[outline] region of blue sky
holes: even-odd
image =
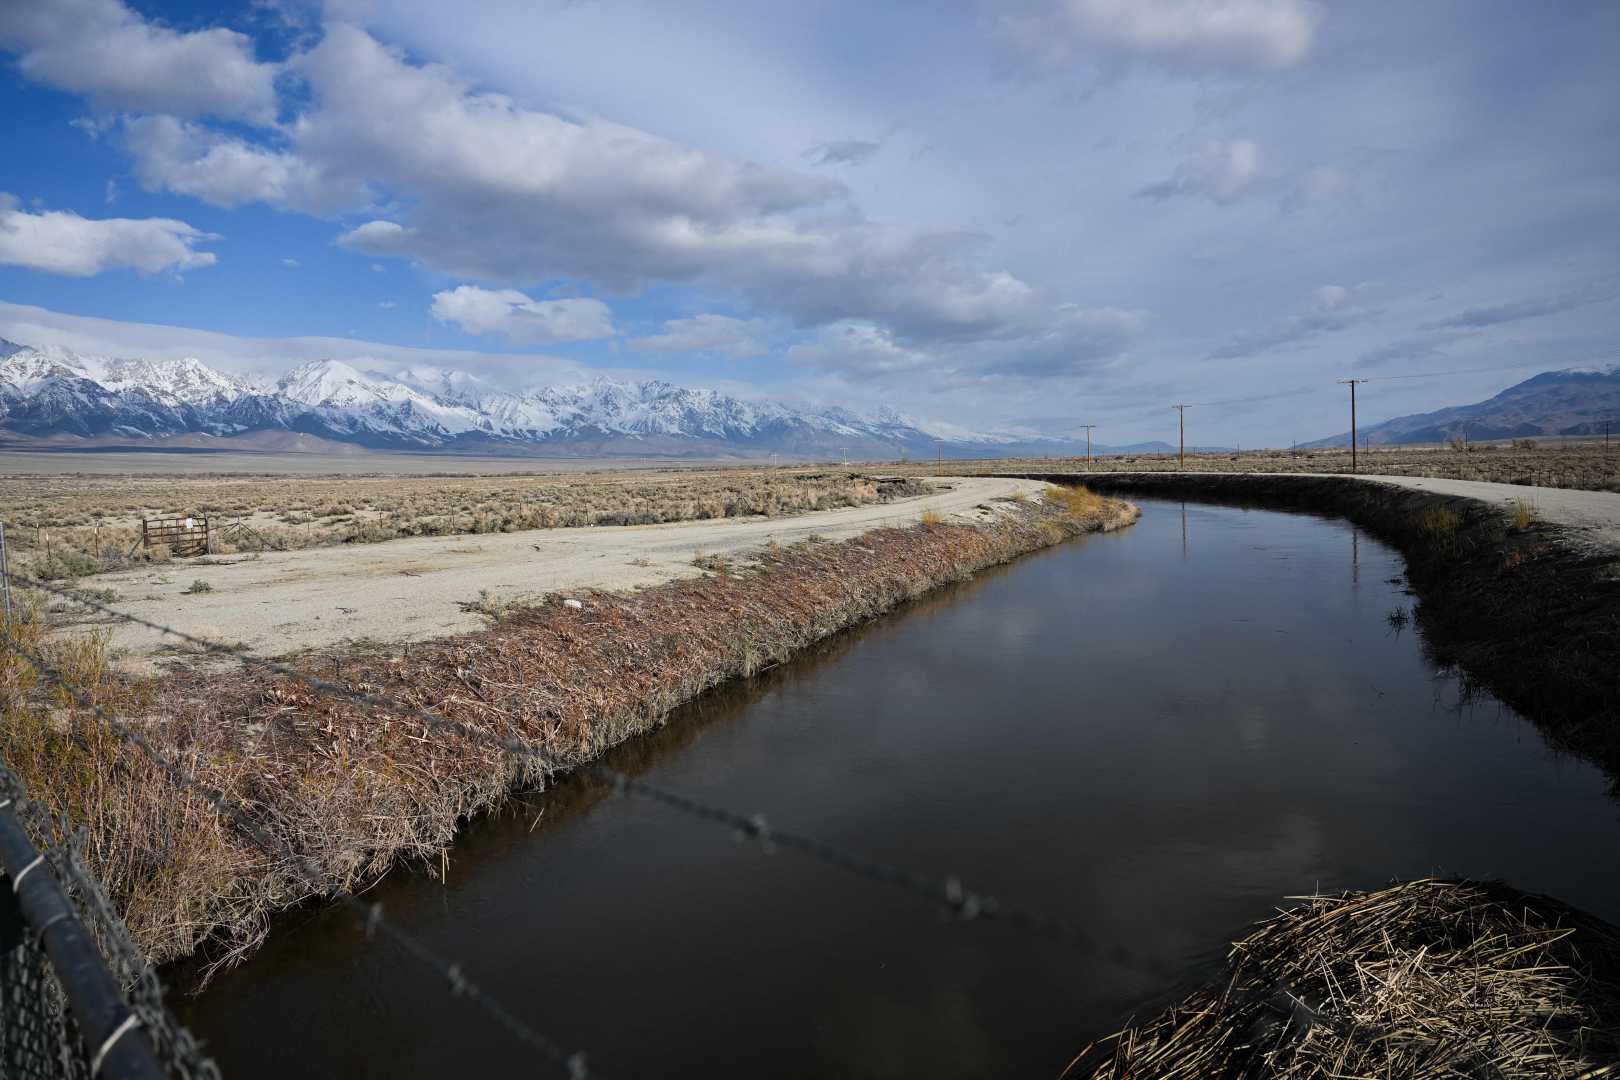
[[[1620,361],[1620,8],[1610,3],[1336,3],[1305,0],[1016,0],[923,4],[485,0],[456,6],[398,0],[262,1],[232,8],[117,0],[45,0],[0,8],[0,111],[10,152],[0,162],[0,336],[125,355],[194,356],[233,370],[276,370],[322,354],[386,369],[420,361],[468,368],[512,386],[611,372],[860,409],[882,404],[970,426],[1064,431],[1090,421],[1113,443],[1165,435],[1175,400],[1210,404],[1187,418],[1199,441],[1283,444],[1344,429],[1341,377],[1364,376],[1363,415],[1372,419],[1478,398],[1539,369]]]

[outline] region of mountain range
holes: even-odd
[[[630,381],[600,378],[585,384],[538,386],[516,391],[502,389],[464,372],[419,366],[392,374],[361,370],[331,358],[309,362],[277,378],[245,377],[218,371],[194,359],[159,361],[82,355],[57,345],[27,346],[0,339],[0,430],[12,436],[141,443],[198,435],[236,440],[254,433],[294,433],[340,443],[399,450],[587,456],[758,456],[774,452],[801,458],[891,458],[899,456],[1053,454],[1072,451],[1073,441],[1018,434],[976,432],[910,417],[885,406],[865,415],[841,408],[805,410],[767,401],[747,401],[715,391],[689,389],[658,380]]]
[[[1620,364],[1606,369],[1580,368],[1541,373],[1512,386],[1486,401],[1396,418],[1359,429],[1358,436],[1364,444],[1381,445],[1443,443],[1456,436],[1477,440],[1535,437],[1603,435],[1605,420],[1620,434]],[[1346,432],[1300,446],[1313,448],[1348,447],[1351,435]]]

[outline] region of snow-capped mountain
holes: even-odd
[[[639,383],[601,378],[583,384],[538,386],[516,391],[502,389],[464,372],[419,366],[394,374],[364,371],[335,359],[307,362],[275,380],[250,379],[217,371],[194,359],[155,361],[79,355],[59,346],[30,347],[0,340],[0,429],[16,435],[145,438],[191,433],[230,436],[259,431],[290,431],[377,447],[575,455],[700,456],[777,452],[806,456],[894,457],[909,453],[1055,452],[1067,442],[973,432],[950,425],[927,423],[884,406],[868,416],[838,408],[810,411],[652,380]]]

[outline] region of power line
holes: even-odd
[[[1093,949],[1095,944],[1077,928],[1060,919],[1002,903],[990,895],[968,890],[955,875],[931,878],[856,854],[808,836],[774,830],[761,814],[746,815],[635,778],[602,765],[586,763],[577,770],[619,791],[640,796],[700,819],[722,824],[760,840],[764,845],[784,848],[859,877],[900,888],[953,911],[965,920],[982,919],[998,921],[1078,948]],[[129,614],[61,588],[13,573],[16,581],[106,613],[122,621],[164,633],[215,654],[231,656],[244,664],[296,679],[312,689],[388,711],[416,717],[435,730],[449,730],[513,754],[535,759],[548,771],[559,772],[569,768],[535,745],[517,739],[503,738],[387,697],[334,684],[274,661]]]
[[[553,1064],[565,1070],[572,1080],[584,1080],[589,1075],[583,1052],[569,1053],[563,1046],[526,1023],[468,978],[459,964],[443,958],[415,938],[383,917],[381,903],[365,903],[349,892],[325,880],[313,860],[278,841],[238,803],[193,776],[169,759],[145,737],[96,703],[41,654],[25,645],[6,626],[0,626],[0,639],[49,680],[58,685],[82,707],[94,712],[117,736],[132,745],[167,774],[176,785],[196,792],[236,825],[256,847],[271,857],[290,859],[297,872],[320,893],[330,892],[333,898],[358,913],[368,937],[380,932],[409,955],[445,978],[454,995],[473,1001],[518,1039],[536,1049]],[[24,584],[32,581],[13,574]],[[64,590],[46,589],[63,595]]]

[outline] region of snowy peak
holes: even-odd
[[[304,363],[285,375],[275,383],[278,394],[293,401],[312,406],[364,404],[376,400],[385,384],[340,361],[325,359]]]
[[[94,380],[107,390],[115,392],[140,392],[167,403],[200,406],[227,404],[253,391],[251,385],[244,380],[212,369],[192,357],[173,361],[151,361],[136,359],[118,359],[104,362]]]
[[[171,361],[81,356],[58,346],[31,347],[0,342],[0,428],[23,434],[154,436],[196,431],[226,436],[256,430],[288,430],[375,446],[552,452],[561,454],[714,455],[777,452],[831,456],[841,449],[869,457],[898,456],[912,450],[933,452],[938,441],[986,450],[996,437],[918,420],[885,407],[869,417],[844,409],[801,410],[780,403],[747,401],[710,389],[691,389],[660,380],[627,381],[604,377],[573,385],[546,385],[510,392],[464,372],[419,365],[391,375],[332,358],[304,363],[272,382],[258,382],[215,370],[193,358]]]

